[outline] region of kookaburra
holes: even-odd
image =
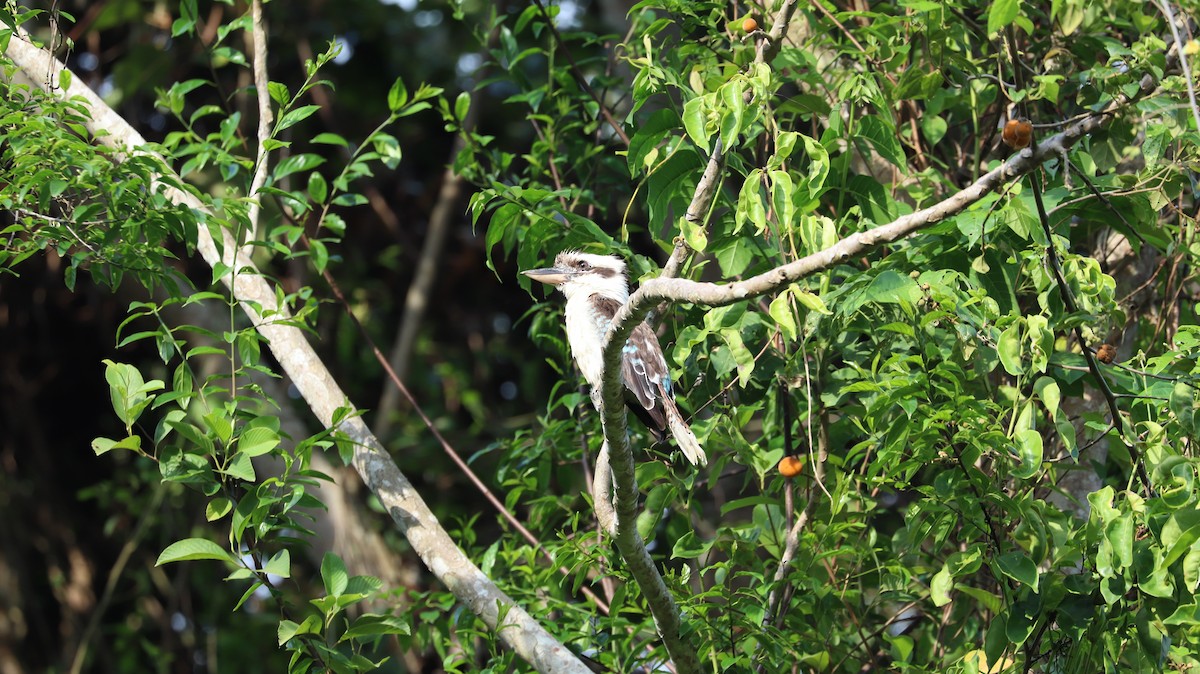
[[[556,257],[554,267],[522,272],[533,279],[555,286],[566,295],[566,331],[571,352],[575,362],[594,391],[600,391],[604,340],[615,313],[630,298],[624,263],[619,257],[564,251]],[[655,333],[644,321],[635,328],[622,351],[621,374],[625,386],[648,415],[658,431],[669,430],[685,456],[693,464],[706,465],[707,458],[697,439],[682,416],[673,399],[671,375]]]

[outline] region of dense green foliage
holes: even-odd
[[[833,264],[773,295],[717,308],[686,304],[666,310],[661,333],[691,423],[713,462],[697,471],[635,427],[642,514],[637,523],[683,615],[684,635],[708,671],[856,671],[884,668],[914,672],[1149,671],[1200,666],[1200,486],[1193,442],[1200,335],[1194,304],[1196,110],[1177,62],[1196,42],[1179,44],[1156,6],[1126,1],[800,3],[779,43],[769,40],[779,6],[646,0],[632,7],[623,36],[552,25],[560,8],[535,2],[507,13],[473,2],[451,8],[485,58],[474,88],[504,92],[503,108],[526,132],[510,138],[471,116],[483,98],[405,79],[374,82],[381,105],[372,130],[354,138],[315,125],[321,106],[311,100],[339,51],[336,45],[269,85],[275,122],[263,147],[272,153],[258,232],[247,217],[257,145],[243,114],[220,103],[220,89],[248,67],[239,34],[251,28],[247,13],[222,25],[208,44],[195,0],[182,2],[169,34],[199,44],[214,74],[161,87],[156,104],[174,119],[154,149],[183,179],[171,179],[157,156],[126,157],[97,143],[81,106],[6,78],[0,98],[0,206],[6,213],[0,275],[42,250],[64,257],[68,288],[82,271],[111,288],[130,276],[166,298],[134,303],[117,333],[120,346],[152,343],[160,364],[107,363],[105,374],[120,429],[94,441],[97,454],[128,457],[148,503],[163,496],[143,483],[147,466],[203,497],[205,524],[168,532],[159,563],[220,559],[236,592],[228,605],[267,601],[294,669],[370,670],[384,658],[382,634],[435,657],[445,671],[504,671],[525,666],[445,591],[411,589],[391,612],[355,613],[351,607],[394,590],[325,554],[309,584],[269,580],[294,577],[322,474],[310,465],[314,450],[350,455],[337,433],[287,439],[256,376],[272,376],[261,338],[218,283],[244,271],[218,264],[209,275],[187,274],[172,261],[194,253],[198,228],[231,232],[265,269],[353,275],[349,213],[368,202],[364,185],[409,160],[398,126],[421,114],[464,139],[454,168],[478,187],[469,209],[493,270],[507,283],[566,248],[618,254],[629,260],[633,280],[654,275],[679,244],[690,250],[681,276],[723,283],[768,271],[950,198],[1011,156],[999,133],[1010,118],[1032,118],[1036,143],[1117,101],[1121,108],[1063,155],[906,238]],[[562,642],[616,672],[665,660],[643,593],[595,522],[584,470],[600,443],[600,422],[570,363],[557,297],[528,313],[526,323],[555,380],[534,421],[473,449],[493,488],[541,542],[535,548],[485,512],[448,512],[451,532],[479,566]],[[336,308],[320,306],[325,288],[279,286],[295,323],[319,333]],[[213,303],[227,323],[217,330],[170,318],[173,307]],[[205,212],[172,204],[163,186],[183,187],[204,200]],[[710,203],[701,178],[714,152],[723,153]],[[260,475],[251,459],[270,454],[283,462],[279,473]],[[487,416],[480,392],[462,395],[476,420]],[[406,421],[397,437],[413,443],[427,431]],[[537,381],[544,364],[527,357],[522,381]],[[805,462],[797,477],[780,475],[785,456]],[[468,367],[441,377],[471,387]]]

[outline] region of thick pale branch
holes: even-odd
[[[253,51],[253,70],[258,106],[257,156],[255,163],[255,170],[248,195],[251,199],[248,214],[251,229],[250,238],[257,239],[260,231],[259,218],[261,211],[261,199],[257,193],[265,185],[269,169],[269,154],[266,148],[266,142],[270,139],[273,120],[269,91],[269,80],[267,72],[267,41],[262,12],[262,0],[253,0],[251,6],[251,36]]]
[[[223,278],[257,329],[267,340],[272,353],[322,424],[329,427],[337,410],[346,409],[351,415],[337,427],[355,444],[354,465],[368,487],[377,495],[404,535],[434,575],[493,630],[502,641],[541,672],[590,672],[579,660],[501,590],[469,560],[440,525],[439,521],[364,423],[298,328],[282,324],[288,317],[287,309],[277,304],[274,288],[257,272],[225,230],[219,230],[220,242],[213,240],[209,227],[199,226],[197,248],[211,266],[222,260],[239,272]],[[109,145],[137,155],[146,142],[130,125],[75,76],[67,92],[55,88],[65,67],[48,53],[32,45],[24,32],[16,29],[5,54],[36,83],[85,104],[90,112],[89,130]],[[154,187],[177,203],[206,214],[205,205],[192,194],[161,184]],[[171,170],[164,165],[164,176]]]

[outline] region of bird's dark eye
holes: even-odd
[[[590,264],[585,261],[579,261],[578,268],[582,271],[586,271],[590,268]]]

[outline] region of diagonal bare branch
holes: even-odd
[[[384,506],[421,559],[440,581],[493,630],[500,640],[539,671],[587,674],[590,670],[487,577],[453,541],[411,483],[390,458],[298,328],[286,324],[290,316],[286,308],[277,304],[275,290],[242,253],[227,231],[220,231],[221,240],[215,240],[207,226],[197,227],[197,249],[208,264],[226,263],[237,272],[222,278],[256,328],[266,339],[273,354],[322,425],[332,427],[335,413],[350,412],[337,427],[355,446],[353,465]],[[34,45],[25,31],[15,27],[5,55],[48,92],[76,100],[90,112],[89,131],[106,144],[132,155],[147,156],[142,136],[77,77],[70,77],[71,85],[66,91],[52,88],[66,69],[56,58]],[[200,198],[161,181],[152,187],[174,201],[204,214],[208,212]],[[163,179],[181,183],[163,164]]]

